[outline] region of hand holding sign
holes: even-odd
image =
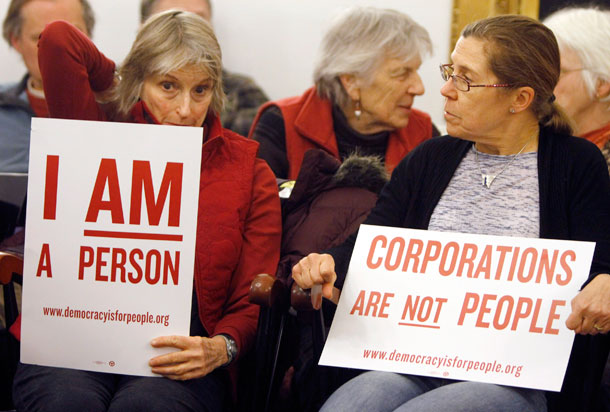
[[[566,326],[571,329],[580,334],[588,334],[595,335],[599,333],[608,333],[610,330],[610,275],[606,274],[600,274],[593,279],[571,302],[572,306],[572,312],[566,321]]]
[[[335,264],[332,255],[312,253],[303,258],[293,267],[292,276],[296,283],[303,289],[309,289],[316,285],[322,285],[322,295],[328,299],[331,299],[333,295],[333,287],[337,277],[335,271]],[[322,300],[317,299],[314,303],[312,298],[312,303],[315,309],[319,309]]]
[[[228,359],[225,342],[223,338],[219,336],[211,338],[191,336],[164,336],[152,340],[151,345],[156,348],[167,347],[180,349],[180,351],[170,353],[152,358],[149,362],[153,372],[164,376],[173,380],[185,380],[199,378],[205,376],[217,368],[227,363]]]

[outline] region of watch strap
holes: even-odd
[[[228,359],[227,364],[226,362],[225,366],[229,364],[236,358],[237,354],[237,347],[236,343],[233,338],[225,334],[220,334],[217,336],[221,336],[225,341]]]

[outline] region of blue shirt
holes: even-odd
[[[27,173],[29,160],[29,148],[31,124],[31,118],[35,115],[29,104],[26,91],[27,75],[19,83],[0,86],[0,172],[14,172]]]

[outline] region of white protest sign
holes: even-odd
[[[32,122],[23,285],[21,359],[24,363],[135,375],[152,375],[148,362],[150,358],[172,350],[151,348],[150,342],[155,336],[189,335],[201,157],[202,129],[198,128],[33,118]]]
[[[588,276],[595,243],[451,233],[361,225],[339,303],[319,364],[377,370],[461,380],[468,380],[539,389],[560,391],[575,333],[567,329],[564,323],[571,311],[570,302]]]

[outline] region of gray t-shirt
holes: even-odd
[[[537,158],[537,152],[521,153],[509,164],[514,156],[494,155],[478,152],[478,166],[475,157],[474,144],[458,167],[435,209],[430,220],[429,229],[438,231],[539,238],[539,192]],[[498,175],[489,188],[483,185],[481,173]]]

